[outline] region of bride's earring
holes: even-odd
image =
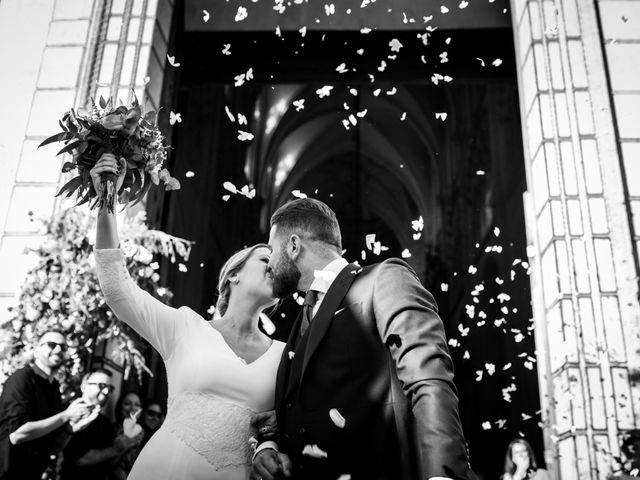
[[[239,283],[239,279],[237,276],[235,277],[230,278],[230,282],[234,284],[238,284]]]

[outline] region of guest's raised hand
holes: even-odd
[[[98,161],[90,171],[90,173],[95,190],[99,191],[102,180],[101,175],[111,173],[117,177],[116,184],[116,192],[118,192],[123,184],[127,166],[125,158],[122,158],[118,161],[114,155],[110,153],[103,153]]]
[[[84,429],[95,420],[98,416],[100,412],[100,408],[97,406],[92,406],[92,409],[87,412],[87,414],[83,416],[76,420],[72,420],[69,422],[69,426],[74,434],[75,433]]]
[[[82,398],[78,398],[70,403],[64,412],[66,417],[69,422],[73,422],[78,420],[85,416],[89,415],[91,411],[91,406],[86,403]]]
[[[119,453],[123,453],[139,444],[142,439],[138,436],[132,438],[124,434],[119,434],[114,440],[113,446],[115,450]]]

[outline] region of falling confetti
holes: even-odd
[[[332,408],[329,412],[329,415],[333,423],[339,428],[344,428],[346,424],[346,420],[345,419],[339,412],[336,408]]]
[[[294,196],[298,198],[307,198],[307,195],[303,193],[299,190],[294,190],[290,193]]]
[[[389,44],[390,47],[392,52],[399,52],[403,45],[402,44],[399,40],[394,38],[394,39],[391,40]]]
[[[276,330],[276,326],[275,325],[269,318],[266,314],[262,313],[260,313],[259,318],[262,326],[266,334],[270,336],[274,334]]]
[[[243,141],[251,141],[254,137],[255,136],[251,133],[240,130],[238,130],[239,135],[237,136],[238,140]]]
[[[238,22],[243,20],[247,18],[248,17],[248,13],[246,8],[241,6],[239,6],[235,17],[235,21]]]
[[[176,68],[180,66],[181,64],[175,62],[175,56],[171,56],[168,54],[167,53],[167,58],[170,65]]]
[[[330,95],[331,91],[333,88],[333,86],[324,86],[317,90],[316,89],[316,94],[320,97],[318,98],[323,98]]]
[[[309,456],[313,458],[327,458],[328,454],[324,451],[314,444],[315,445],[305,445],[301,454]]]
[[[172,111],[170,111],[170,119],[169,121],[170,125],[174,125],[176,123],[181,123],[182,121],[181,115],[180,113],[176,113]]]
[[[209,21],[210,17],[210,15],[208,11],[207,10],[203,10],[203,20],[205,23]]]
[[[225,106],[225,111],[227,115],[231,122],[235,122],[235,118],[233,114],[231,112],[227,106]]]

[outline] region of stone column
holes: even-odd
[[[0,103],[3,107],[3,113],[0,117],[0,220],[0,266],[4,274],[0,276],[0,322],[8,317],[6,308],[13,303],[14,297],[30,265],[28,257],[22,253],[25,248],[40,243],[39,226],[33,219],[49,217],[57,204],[54,197],[60,180],[61,157],[55,157],[56,146],[37,150],[37,145],[46,137],[59,131],[58,120],[63,112],[77,104],[83,68],[87,59],[91,25],[96,5],[92,0],[5,0],[0,3],[0,56],[3,60],[3,73],[0,77]]]
[[[63,158],[54,156],[61,147],[56,144],[37,150],[37,146],[43,139],[59,131],[58,120],[71,107],[86,107],[89,97],[112,96],[125,102],[132,100],[132,91],[152,108],[159,107],[173,10],[173,0],[3,0],[0,4],[0,55],[6,68],[0,78],[0,101],[4,112],[0,121],[0,267],[12,275],[0,275],[0,322],[10,317],[7,308],[13,304],[25,274],[31,265],[25,248],[37,245],[41,240],[37,219],[50,217],[61,205],[54,195],[66,179],[60,174]]]
[[[623,2],[568,0],[511,0],[516,51],[528,192],[525,196],[530,259],[532,267],[531,284],[548,467],[559,478],[604,479],[610,471],[611,455],[619,455],[620,434],[639,425],[638,389],[628,377],[640,364],[638,328],[639,319],[637,266],[630,207],[637,206],[629,195],[625,167],[621,160],[621,131],[638,136],[638,108],[633,111],[633,102],[640,101],[638,94],[616,94],[616,82],[638,89],[638,58],[602,44],[608,20],[613,25],[630,10],[638,11],[638,1]],[[612,55],[624,54],[629,67],[620,70],[620,78],[609,76]],[[635,16],[636,29],[626,28],[626,34],[640,38],[640,13]],[[614,111],[613,104],[624,104],[622,115]]]

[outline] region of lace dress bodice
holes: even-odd
[[[194,311],[186,307],[176,309],[163,304],[136,285],[127,272],[121,250],[95,250],[97,268],[101,286],[107,302],[118,318],[132,327],[157,350],[165,362],[168,384],[167,418],[160,430],[145,447],[129,478],[135,478],[136,468],[145,457],[156,456],[153,461],[163,463],[171,472],[170,476],[161,471],[163,478],[201,478],[183,471],[179,459],[179,446],[167,447],[167,442],[174,441],[196,453],[210,468],[211,472],[200,472],[203,478],[217,478],[212,473],[230,467],[248,468],[251,456],[250,438],[255,435],[251,426],[252,415],[274,409],[275,377],[285,343],[274,341],[263,355],[248,365],[234,353],[218,330]],[[139,478],[148,478],[137,468]],[[167,451],[175,453],[169,462]],[[163,444],[159,446],[156,436],[163,439]]]

